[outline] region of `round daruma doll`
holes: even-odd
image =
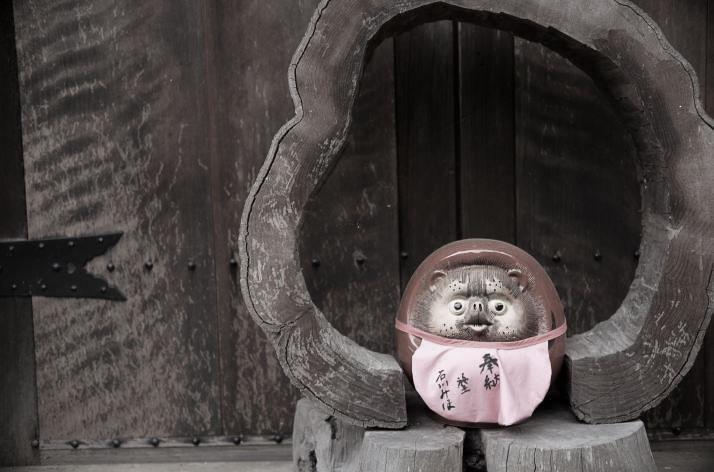
[[[396,321],[396,335],[398,360],[427,406],[448,423],[463,425],[485,423],[514,424],[528,418],[543,399],[560,369],[564,353],[566,325],[563,308],[552,281],[535,259],[522,250],[508,243],[485,239],[468,239],[450,243],[435,251],[423,261],[411,278],[402,297]]]

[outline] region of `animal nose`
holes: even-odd
[[[483,311],[483,307],[481,303],[479,301],[478,303],[474,303],[473,308],[474,310]]]

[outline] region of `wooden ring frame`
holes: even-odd
[[[272,342],[285,373],[306,397],[341,419],[357,425],[396,428],[406,425],[403,374],[393,357],[369,351],[337,332],[312,302],[299,263],[297,237],[304,206],[334,164],[348,133],[353,105],[366,55],[381,39],[420,23],[450,18],[505,30],[553,49],[589,74],[614,104],[637,147],[643,200],[641,257],[632,285],[620,308],[608,320],[568,340],[565,365],[571,409],[587,422],[611,422],[632,419],[664,399],[693,364],[711,315],[714,219],[714,123],[704,112],[698,97],[697,79],[690,65],[669,45],[654,22],[636,6],[624,0],[453,0],[436,2],[421,0],[322,0],[289,67],[289,82],[296,115],[278,131],[245,205],[240,231],[241,285],[246,306]]]

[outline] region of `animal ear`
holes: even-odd
[[[430,290],[433,292],[437,289],[437,285],[441,279],[442,279],[446,276],[446,272],[441,270],[435,270],[431,275],[429,280]]]
[[[521,270],[517,269],[512,269],[508,271],[508,276],[512,278],[517,282],[523,292],[527,288],[529,283],[527,275],[522,272]]]

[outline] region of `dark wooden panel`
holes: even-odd
[[[707,5],[706,20],[707,24],[705,48],[706,54],[705,69],[704,78],[700,77],[703,82],[704,90],[704,99],[706,111],[710,116],[714,116],[714,0],[707,0]],[[704,407],[705,415],[705,425],[709,428],[714,429],[714,326],[711,322],[704,342],[705,388],[705,403]]]
[[[458,238],[457,210],[455,122],[456,112],[455,87],[455,24],[450,21],[441,21],[418,26],[395,38],[395,63],[398,166],[400,246],[407,256],[401,263],[401,286],[405,286],[416,267],[431,252],[446,243]]]
[[[212,254],[206,110],[203,89],[205,85],[201,7],[197,2],[156,0],[130,4],[82,0],[26,1],[15,1],[29,231],[31,239],[51,235],[77,235],[120,230],[125,235],[111,252],[89,265],[91,270],[102,273],[128,296],[127,302],[50,299],[33,299],[41,439],[135,437],[215,434],[220,433],[217,334]],[[117,268],[110,274],[104,267],[111,259]],[[143,267],[146,260],[154,262],[152,271]],[[197,264],[194,272],[187,269],[190,260]]]
[[[361,80],[351,128],[342,156],[327,180],[306,206],[301,233],[301,260],[308,287],[315,303],[338,330],[371,350],[388,353],[394,350],[393,324],[399,301],[399,266],[395,121],[393,71],[394,59],[392,39],[386,39],[374,52]]]
[[[274,134],[292,116],[294,111],[288,88],[287,73],[291,58],[305,32],[318,0],[267,2],[257,0],[245,0],[237,3],[228,1],[205,2],[206,56],[210,74],[207,89],[211,110],[209,131],[212,153],[212,187],[218,309],[218,324],[221,366],[221,399],[223,426],[226,434],[242,433],[267,434],[278,432],[290,433],[297,392],[282,371],[272,346],[248,313],[241,296],[237,268],[229,265],[230,257],[237,257],[239,225],[245,199],[267,154]]]
[[[688,60],[697,74],[699,80],[701,93],[705,93],[706,67],[707,0],[688,0],[684,8],[681,1],[671,0],[635,0],[635,2],[655,20],[672,46]],[[672,393],[656,407],[645,414],[644,419],[648,428],[688,428],[705,426],[705,410],[708,404],[714,403],[711,393],[707,396],[706,381],[706,358],[707,346],[713,346],[708,336],[693,366]]]
[[[457,179],[460,195],[461,238],[480,237],[515,242],[515,182],[513,88],[513,37],[511,33],[480,27],[466,23],[458,23],[458,30],[458,132],[459,165]]]
[[[633,256],[640,239],[640,204],[639,185],[636,175],[634,146],[608,101],[586,74],[561,57],[539,45],[518,39],[516,43],[515,66],[517,190],[518,208],[517,213],[518,245],[533,255],[546,269],[553,280],[564,303],[569,333],[579,333],[610,317],[621,303],[633,278],[636,260]],[[595,253],[601,254],[601,259],[596,261]],[[554,261],[556,253],[560,260]]]
[[[37,451],[31,447],[31,441],[37,438],[38,428],[36,393],[33,325],[31,300],[22,298],[0,298],[0,426],[0,465],[26,465],[36,463],[39,458]],[[0,7],[0,167],[0,239],[26,239],[27,231],[24,174],[22,154],[20,104],[14,31],[12,2],[1,2]]]

